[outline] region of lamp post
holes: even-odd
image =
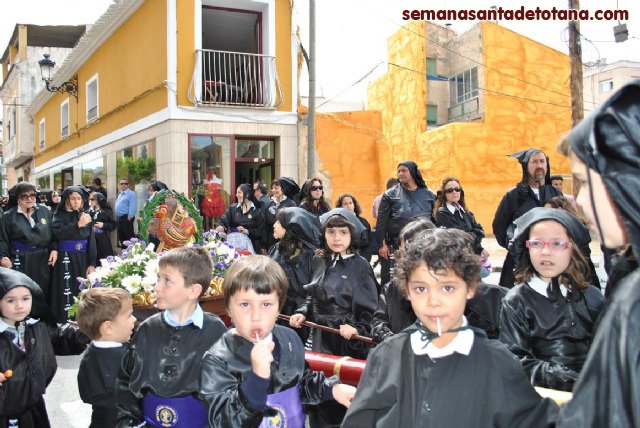
[[[75,77],[69,81],[64,82],[58,86],[51,85],[52,79],[53,69],[55,66],[55,62],[51,60],[49,54],[44,54],[44,59],[39,61],[42,79],[45,82],[46,88],[49,92],[56,92],[67,93],[75,97],[77,103],[78,99],[78,87],[77,80]]]

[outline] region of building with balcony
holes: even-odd
[[[583,68],[583,91],[584,109],[585,115],[592,111],[598,106],[608,99],[614,92],[626,83],[636,79],[640,79],[640,62],[627,61],[625,60],[607,64],[606,59],[602,59],[596,63]]]
[[[118,179],[129,177],[144,197],[145,182],[156,179],[191,197],[204,194],[206,183],[222,181],[223,196],[235,195],[236,186],[259,178],[267,182],[281,175],[298,177],[297,114],[295,76],[297,42],[294,35],[291,3],[287,0],[197,0],[188,2],[143,0],[123,0],[114,3],[92,27],[58,69],[52,84],[58,85],[65,81],[77,81],[78,97],[41,90],[27,110],[34,124],[35,162],[33,173],[39,185],[58,188],[73,184],[86,184],[95,176],[101,177],[107,188],[110,202],[115,200]]]
[[[383,177],[395,176],[395,168],[400,161],[411,159],[417,162],[430,188],[438,189],[446,176],[456,176],[464,187],[467,204],[488,233],[498,204],[506,190],[522,179],[522,171],[518,163],[505,155],[531,147],[539,147],[550,157],[551,172],[570,178],[567,160],[556,153],[555,148],[559,140],[571,128],[570,65],[568,56],[564,54],[491,22],[480,22],[460,36],[447,28],[423,21],[414,21],[404,26],[388,39],[388,72],[369,86],[367,109],[382,112],[382,128],[389,154],[382,159],[381,172]],[[564,183],[569,194],[572,184],[569,178]]]
[[[2,65],[2,86],[0,86],[0,99],[3,105],[3,134],[4,164],[7,172],[8,186],[13,186],[16,182],[30,179],[30,173],[33,169],[34,146],[33,141],[33,128],[26,114],[26,108],[42,88],[38,62],[42,57],[43,52],[48,52],[54,60],[60,62],[64,60],[86,30],[86,26],[44,26],[25,24],[16,24],[14,31],[0,61]]]

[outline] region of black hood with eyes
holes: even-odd
[[[528,181],[529,177],[528,170],[528,163],[532,155],[539,153],[545,153],[541,150],[536,148],[530,148],[525,150],[507,155],[509,157],[516,158],[521,165],[523,172],[523,174],[521,182],[528,186]],[[551,170],[549,161],[549,157],[545,155],[547,163],[547,169],[546,174],[544,179],[546,185],[551,185]]]
[[[532,226],[542,221],[550,220],[558,222],[566,229],[569,236],[578,248],[588,245],[590,241],[590,237],[588,229],[580,222],[580,220],[568,212],[560,209],[538,207],[529,211],[514,221],[516,227],[513,238],[509,244],[509,250],[515,262],[515,271],[519,272],[527,267],[531,266],[529,252],[526,247],[526,242],[529,238],[529,232]]]
[[[635,258],[640,261],[640,80],[634,80],[621,88],[573,129],[568,136],[573,153],[589,168],[597,172],[602,178],[611,200],[625,227]],[[601,201],[594,201],[595,205]]]
[[[409,169],[411,175],[419,188],[428,188],[420,172],[416,163],[412,161],[403,161],[398,164],[398,166],[403,165]]]
[[[66,203],[73,192],[77,193],[82,196],[83,201],[82,205],[79,211],[83,210],[86,206],[88,202],[89,195],[87,191],[84,187],[78,186],[68,186],[61,195],[61,199],[56,210],[56,213],[61,210],[64,211],[66,210]]]

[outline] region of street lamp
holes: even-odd
[[[77,103],[78,99],[78,89],[77,80],[75,77],[69,81],[67,81],[58,86],[53,86],[50,84],[53,79],[52,75],[53,69],[55,66],[55,62],[51,60],[49,54],[44,54],[44,58],[38,62],[40,66],[42,78],[46,85],[46,89],[51,92],[56,92],[67,93],[74,96]]]

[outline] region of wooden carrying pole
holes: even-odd
[[[336,334],[340,335],[340,330],[336,329],[322,325],[307,321],[303,321],[302,325]],[[374,344],[374,340],[366,336],[356,335],[352,336],[351,340],[358,340],[370,344]],[[283,320],[289,321],[290,317],[291,316],[283,315],[282,314],[277,317]]]

